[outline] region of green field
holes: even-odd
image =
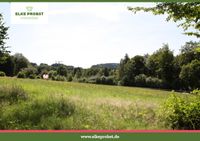
[[[169,91],[159,90],[144,88],[131,87],[111,86],[90,84],[67,82],[62,82],[43,80],[20,79],[16,78],[1,77],[0,80],[1,92],[8,87],[22,87],[27,95],[26,99],[11,103],[1,100],[0,126],[1,129],[164,129],[168,128],[163,125],[162,121],[159,117],[159,108],[169,96],[171,92]]]

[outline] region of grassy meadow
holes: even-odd
[[[151,89],[145,88],[129,87],[113,86],[89,84],[68,82],[60,82],[47,80],[29,79],[22,79],[5,77],[1,77],[0,80],[0,123],[0,129],[168,129],[163,124],[161,119],[159,116],[163,114],[159,112],[159,108],[169,96],[171,92],[169,91]],[[20,93],[17,97],[13,96],[16,92]],[[10,97],[5,95],[11,92]],[[178,95],[180,93],[174,93]]]

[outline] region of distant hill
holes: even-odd
[[[106,63],[102,64],[99,64],[91,66],[91,68],[104,68],[115,69],[120,65],[117,63]]]

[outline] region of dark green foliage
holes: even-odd
[[[43,75],[45,72],[45,74],[52,68],[47,64],[42,63],[37,67],[38,73],[39,74]]]
[[[124,61],[122,60],[120,65],[119,68],[119,78],[122,77],[120,80],[120,85],[129,86],[137,86],[146,87],[160,88],[162,87],[162,83],[160,79],[162,79],[162,81],[167,80],[165,81],[170,80],[170,81],[173,79],[169,79],[174,75],[171,75],[172,72],[168,70],[172,69],[173,65],[172,61],[173,61],[173,54],[171,51],[169,57],[172,53],[172,60],[166,60],[168,57],[169,59],[167,52],[168,54],[169,50],[168,47],[163,47],[163,48],[157,51],[157,52],[150,56],[147,56],[146,58],[143,56],[136,56],[130,59],[125,59],[128,61]],[[148,79],[148,76],[152,76],[150,77]],[[169,64],[171,65],[166,65]]]
[[[191,97],[183,97],[177,96],[173,94],[166,102],[162,110],[162,116],[164,119],[166,125],[173,129],[177,129],[192,130],[199,130],[200,128],[200,96],[198,95]]]
[[[115,69],[120,65],[117,63],[106,63],[104,64],[99,64],[91,66],[91,68],[104,68],[111,69]]]
[[[67,67],[64,65],[60,65],[57,70],[58,75],[65,76],[67,76]]]
[[[120,81],[119,80],[119,85],[124,86],[131,86],[134,82],[134,78],[133,80],[131,79],[126,75],[125,76],[124,75]]]
[[[173,52],[169,50],[169,48],[167,44],[164,44],[162,48],[157,51],[152,55],[148,58],[147,63],[147,67],[149,71],[149,75],[155,77],[156,77],[163,80],[163,83],[165,83],[165,87],[167,88],[171,88],[173,86],[171,85],[174,79],[174,69],[175,71],[174,64],[174,59]]]
[[[79,68],[74,68],[72,74],[76,79],[77,79],[81,78],[82,74],[82,68],[78,67]]]
[[[126,54],[124,61],[123,59],[121,62],[119,68],[119,79],[121,76],[121,80],[120,84],[126,86],[134,86],[135,84],[134,85],[135,81],[134,83],[135,76],[139,75],[140,74],[144,74],[144,73],[146,69],[145,64],[145,60],[143,56],[139,56],[139,55],[134,57],[130,59],[129,60]]]
[[[98,74],[102,76],[108,77],[109,75],[109,71],[111,71],[107,68],[100,68],[99,73]]]
[[[56,75],[58,76],[52,77],[52,80],[61,81],[65,81],[66,79],[66,77],[60,75]]]
[[[87,77],[96,76],[98,74],[99,70],[100,69],[94,68],[88,68],[90,69],[85,69],[83,73],[83,76]]]
[[[0,63],[0,70],[4,72],[6,72],[4,73],[8,76],[14,76],[15,68],[15,63],[12,55],[11,57],[9,54],[3,56],[7,56],[6,57],[3,62]]]
[[[35,79],[36,78],[37,70],[36,68],[30,67],[29,68],[25,68],[20,71],[17,76],[19,78],[26,78]]]
[[[129,60],[130,62],[130,59],[127,53],[124,58],[125,59],[121,59],[118,70],[118,78],[119,80],[123,80],[123,78],[125,75],[125,66],[128,62]],[[122,81],[122,83],[123,83],[123,82]]]
[[[18,53],[14,55],[15,69],[15,74],[18,74],[18,72],[25,68],[27,68],[29,66],[29,62],[28,59],[21,54],[19,53]]]
[[[35,79],[41,79],[41,76],[39,75],[35,77],[37,78]]]
[[[26,78],[26,76],[25,72],[21,71],[19,73],[18,71],[17,78]]]
[[[6,27],[3,21],[3,17],[1,13],[0,14],[0,64],[4,62],[7,57],[7,54],[10,52],[6,49],[9,47],[5,46],[6,42],[4,41],[8,39],[8,37],[7,30],[8,32],[8,27]]]
[[[146,82],[147,76],[144,74],[139,74],[141,75],[137,75],[135,78],[135,83],[134,81],[135,85],[135,86],[144,87],[148,86],[147,85]]]
[[[35,79],[36,78],[36,74],[30,74],[29,77],[31,79]]]
[[[88,78],[86,82],[89,83],[96,83],[96,80],[100,78],[97,76],[92,76]]]
[[[200,43],[199,42],[195,42],[189,41],[191,42],[186,42],[185,45],[183,45],[181,49],[181,54],[177,57],[179,57],[179,64],[180,66],[187,65],[189,63],[191,63],[191,61],[196,59],[199,60],[200,60],[200,52],[199,52],[196,50],[200,47]]]
[[[10,85],[6,86],[0,86],[0,103],[5,102],[7,102],[11,104],[17,102],[21,100],[25,100],[27,99],[27,95],[25,91],[24,91],[22,87],[15,85],[9,86]]]
[[[0,74],[1,78],[2,76],[6,76],[5,72],[1,71],[0,70]]]
[[[72,75],[70,75],[67,77],[67,81],[70,82],[73,80]]]
[[[146,86],[152,88],[163,88],[163,81],[161,79],[153,77],[147,77],[146,80]]]
[[[22,72],[24,72],[26,76],[26,78],[31,78],[31,79],[35,78],[37,73],[37,69],[32,67],[30,67],[22,69]]]
[[[153,77],[148,77],[144,74],[139,74],[141,75],[137,75],[134,80],[135,80],[134,83],[135,86],[143,87],[158,88],[163,88],[163,81],[160,79]]]
[[[96,81],[95,83],[98,84],[104,84],[111,85],[115,85],[114,78],[112,77],[100,76],[102,77],[98,77],[97,76]]]
[[[56,77],[57,73],[57,71],[52,70],[51,69],[48,73],[50,79],[53,79],[51,78]]]
[[[133,72],[135,77],[136,76],[140,74],[144,74],[146,69],[145,62],[145,58],[142,56],[137,55],[131,59],[132,65],[132,74]]]
[[[183,66],[182,69],[180,73],[180,79],[183,81],[185,88],[190,90],[195,89],[200,87],[200,61],[196,60],[193,60],[192,62],[188,64]]]

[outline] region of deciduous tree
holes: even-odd
[[[1,13],[0,14],[0,63],[4,63],[2,62],[5,61],[7,56],[6,54],[7,54],[10,52],[6,49],[8,48],[5,44],[7,43],[5,42],[8,38],[8,34],[7,31],[8,31],[8,27],[6,27],[4,22],[3,21],[3,17]]]

